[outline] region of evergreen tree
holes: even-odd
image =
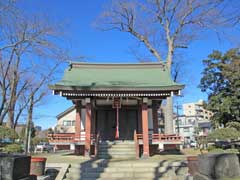
[[[214,112],[212,119],[215,127],[222,125],[226,126],[227,123],[234,122],[240,123],[240,53],[239,49],[231,49],[224,54],[218,51],[215,51],[209,55],[207,59],[203,61],[205,67],[203,71],[203,76],[201,79],[199,86],[202,92],[206,92],[208,95],[208,103],[206,107],[210,110]]]

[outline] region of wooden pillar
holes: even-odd
[[[81,108],[80,108],[78,103],[76,103],[75,107],[76,111],[76,115],[75,128],[75,140],[80,141],[81,129]]]
[[[141,134],[142,132],[142,108],[139,102],[138,107],[138,111],[137,118],[138,116],[137,125],[138,125],[137,128],[137,133]]]
[[[143,141],[143,158],[148,158],[149,156],[149,142],[148,127],[148,108],[147,103],[143,102],[142,107],[142,125]]]
[[[156,103],[157,102],[153,102],[152,108],[152,112],[153,124],[153,133],[157,134],[158,132],[158,125],[159,127],[158,122],[158,107]]]
[[[91,102],[89,98],[86,98],[86,111],[85,126],[85,153],[84,151],[85,156],[90,156],[91,139]]]

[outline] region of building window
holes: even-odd
[[[184,132],[190,132],[189,128],[184,128]]]
[[[195,120],[193,119],[189,119],[188,122],[188,124],[194,124],[195,122]]]
[[[63,122],[63,126],[74,126],[75,125],[75,121],[69,120],[64,120]]]
[[[76,120],[72,121],[72,126],[75,126],[75,121]]]

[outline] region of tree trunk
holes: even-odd
[[[1,89],[2,93],[1,92],[2,98],[2,102],[0,108],[0,125],[2,125],[4,120],[4,118],[7,113],[7,111],[3,109],[7,108],[5,107],[6,105],[6,88],[5,87]]]
[[[9,107],[12,108],[8,110],[8,116],[7,127],[12,128],[14,127],[14,109],[11,109],[14,107]]]
[[[9,108],[8,113],[8,119],[7,126],[10,128],[14,128],[14,122],[15,110],[16,102],[18,97],[17,96],[17,87],[19,82],[19,78],[17,70],[18,70],[19,61],[18,59],[17,64],[14,71],[12,76],[13,76],[11,81],[10,92]]]
[[[166,102],[165,118],[165,124],[164,122],[165,130],[165,134],[172,134],[174,133],[173,120],[173,97],[171,96],[169,97],[167,97]]]
[[[26,155],[28,154],[29,144],[30,144],[29,142],[31,139],[29,137],[31,127],[32,123],[33,107],[34,103],[34,99],[33,95],[31,95],[29,104],[28,113],[28,117],[26,125],[25,135],[24,146],[24,151]]]
[[[165,134],[173,134],[174,132],[174,128],[175,128],[173,124],[173,97],[171,94],[170,97],[167,97],[166,102],[166,107],[165,124]],[[170,35],[169,23],[168,25],[167,23],[166,30],[166,35],[168,43],[168,52],[166,64],[168,69],[169,69],[169,73],[171,74],[172,64],[174,49],[174,42]]]

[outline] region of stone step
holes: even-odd
[[[107,143],[101,142],[103,143],[99,143],[99,145],[135,145],[135,143],[133,142],[119,142],[111,143]]]
[[[121,148],[123,149],[119,148],[111,148],[105,149],[101,148],[103,149],[98,149],[98,152],[136,152],[135,149],[127,148]]]
[[[100,155],[97,157],[105,159],[128,159],[126,158],[134,159],[135,157],[135,155]]]
[[[113,146],[105,145],[101,145],[97,147],[100,149],[135,149],[135,146],[123,145],[117,145],[119,146],[111,145]]]
[[[135,149],[135,146],[129,146],[125,145],[117,146],[108,146],[102,145],[104,146],[99,146],[99,149]]]
[[[109,177],[106,178],[102,177],[97,178],[83,177],[69,177],[64,180],[127,180],[128,180],[129,178],[127,179],[126,178],[112,177],[111,178]],[[137,177],[139,178],[130,178],[130,179],[133,180],[159,180],[157,179],[162,180],[174,180],[170,178],[172,177],[162,178],[164,177],[157,178],[153,177],[155,178],[141,178]],[[186,178],[184,177],[180,179],[176,179],[179,180],[185,180]]]
[[[186,176],[179,176],[175,179],[170,178],[172,177],[164,177],[154,178],[156,177],[152,178],[147,178],[149,179],[143,178],[131,178],[130,180],[185,180],[187,179]],[[126,180],[125,178],[74,178],[76,179],[72,178],[69,178],[65,180]],[[189,180],[191,178],[190,176]],[[128,180],[130,179],[126,179]]]
[[[125,153],[131,152],[135,152],[135,149],[127,149],[129,150],[125,149],[124,150],[118,149],[105,149],[107,150],[103,149],[99,149],[98,153],[101,152],[113,152],[111,153],[119,152],[123,152],[121,153],[127,152]]]
[[[165,161],[153,161],[135,160],[131,160],[127,159],[126,161],[118,160],[114,161],[102,159],[100,159],[93,162],[89,162],[78,164],[73,164],[72,163],[71,168],[91,167],[95,167],[93,168],[100,167],[138,167],[159,167],[159,166],[163,167],[172,166],[185,166],[187,165],[185,161],[177,161],[173,162]]]
[[[72,173],[67,176],[69,178],[89,178],[127,178],[125,179],[134,178],[147,178],[145,179],[151,178],[162,177],[166,177],[170,176],[172,177],[176,176],[175,172],[172,170],[168,170],[162,173],[156,172],[120,172],[110,173],[112,172],[105,172],[103,173],[99,172],[93,173],[95,172],[83,172],[79,174],[75,173]]]
[[[108,141],[103,141],[98,144],[105,144],[112,145],[116,145],[121,144],[119,145],[124,144],[133,145],[136,143],[133,141],[112,141],[114,142]]]
[[[126,154],[128,155],[124,154],[98,154],[97,158],[98,157],[99,158],[106,159],[104,158],[110,159],[108,158],[113,159],[119,159],[117,158],[122,159],[128,159],[126,158],[132,159],[136,158],[135,154]]]
[[[78,169],[76,168],[72,168],[68,171],[71,172],[79,173],[82,172],[149,172],[156,171],[161,173],[166,171],[167,170],[171,169],[175,170],[181,174],[180,170],[181,171],[184,171],[188,168],[186,167],[172,167],[168,166],[170,167],[99,167],[95,168],[87,167],[83,167]]]
[[[188,173],[188,168],[186,167],[185,166],[184,170],[180,170],[182,171],[181,173],[177,173],[176,171],[169,169],[164,169],[160,170],[156,169],[157,170],[151,169],[151,171],[144,170],[138,170],[131,172],[124,172],[120,171],[116,172],[118,170],[113,171],[97,172],[78,172],[70,171],[67,177],[76,179],[82,177],[94,178],[97,179],[101,177],[104,178],[118,178],[123,177],[128,178],[134,176],[134,178],[145,178],[149,179],[159,177],[170,177],[168,176],[174,177],[172,176],[185,177]],[[182,178],[181,180],[185,179],[186,178]],[[117,174],[118,175],[113,175],[113,174]]]
[[[127,152],[129,153],[121,152],[100,152],[96,155],[100,156],[98,155],[118,155],[122,156],[120,155],[128,157],[130,155],[135,155],[135,152]]]
[[[177,178],[173,179],[171,178],[173,177],[162,177],[146,178],[148,179],[144,178],[130,178],[130,179],[131,180],[184,180],[189,179],[185,176],[178,176]],[[105,178],[99,177],[101,178],[69,178],[65,180],[129,180],[129,179],[123,178]]]
[[[98,145],[98,147],[107,148],[119,148],[126,147],[135,148],[135,145],[119,144],[120,145],[107,145],[103,144],[105,145]]]
[[[169,169],[171,169],[171,167],[106,167],[90,168],[86,168],[82,167],[84,168],[78,168],[80,169],[74,168],[72,168],[68,171],[72,173],[89,172],[113,172],[111,173],[120,172],[156,172],[156,171],[160,173],[167,171]]]
[[[108,160],[99,159],[92,162],[88,162],[80,164],[72,164],[71,169],[70,167],[69,172],[67,175],[66,180],[97,180],[95,179],[104,180],[130,179],[133,180],[155,180],[159,179],[164,180],[185,180],[188,173],[188,169],[185,162],[175,161],[177,162],[163,161],[159,161],[161,162],[156,161],[136,160],[112,160],[108,161]]]
[[[136,154],[135,151],[100,151],[99,150],[98,155],[102,154],[100,155],[116,155],[114,154],[119,155],[117,154],[122,155],[130,155],[128,154],[135,155]]]

